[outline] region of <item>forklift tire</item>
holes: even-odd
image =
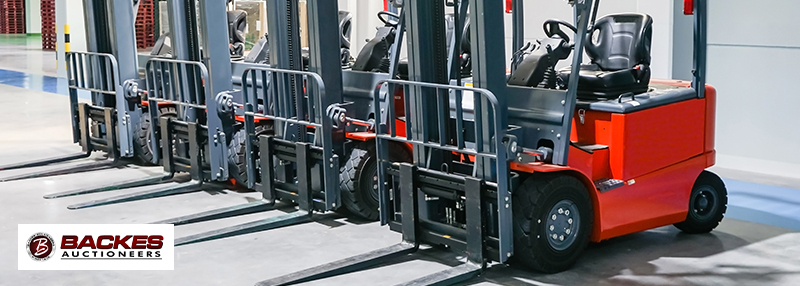
[[[569,269],[577,260],[587,245],[592,230],[593,220],[593,210],[592,203],[586,188],[580,180],[572,176],[564,174],[537,174],[526,179],[514,193],[512,210],[513,216],[514,243],[515,249],[513,259],[535,270],[546,273],[555,273]]]
[[[248,182],[247,178],[246,145],[246,132],[243,128],[234,133],[233,137],[229,144],[228,156],[229,158],[229,170],[230,178],[234,179],[236,185],[247,188]],[[273,134],[273,125],[270,123],[255,126],[255,130],[256,136]],[[254,141],[254,154],[259,154],[258,149],[258,143]]]
[[[695,234],[709,232],[718,226],[722,219],[727,208],[727,190],[722,180],[716,175],[708,171],[703,171],[698,177],[693,187],[689,203],[689,209],[686,220],[682,222],[673,225],[685,233]]]
[[[375,153],[375,142],[373,141],[359,143],[351,152],[350,156],[346,163],[340,167],[340,187],[342,203],[350,212],[368,220],[377,220],[379,216],[379,196],[377,182],[377,163]],[[390,159],[393,162],[411,162],[411,156],[405,149],[397,145],[391,144]]]
[[[143,111],[143,113],[139,120],[136,130],[136,135],[134,139],[134,151],[145,166],[153,166],[157,164],[152,163],[153,153],[150,145],[151,137],[150,129],[151,127],[150,116],[148,116],[147,111]],[[159,107],[160,116],[176,118],[177,114],[176,108],[173,106],[167,106],[163,107]]]

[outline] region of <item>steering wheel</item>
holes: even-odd
[[[399,15],[386,11],[380,11],[377,15],[381,22],[383,22],[386,26],[390,26],[395,27],[399,24]],[[390,20],[390,17],[395,19],[394,21]]]
[[[549,19],[544,22],[543,27],[545,33],[548,37],[552,37],[555,35],[557,35],[569,43],[571,38],[560,28],[563,26],[568,28],[574,32],[572,33],[577,33],[577,28],[568,22],[563,20],[555,19]]]

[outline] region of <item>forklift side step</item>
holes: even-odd
[[[477,276],[482,272],[482,266],[468,262],[459,266],[448,269],[404,283],[396,285],[398,286],[427,285],[451,285],[468,280]]]
[[[625,182],[621,180],[613,179],[601,179],[603,180],[598,180],[594,182],[595,186],[601,193],[606,192],[625,185]]]
[[[0,166],[0,171],[8,170],[42,166],[46,165],[78,159],[87,158],[90,154],[86,152],[82,153],[72,154],[43,159],[24,162],[6,165]]]
[[[307,222],[311,220],[311,214],[307,212],[299,211],[292,213],[246,223],[193,235],[188,236],[175,239],[175,246],[183,245],[218,239],[228,237],[246,234],[278,228],[295,224]]]
[[[198,213],[150,223],[153,224],[166,224],[181,225],[219,219],[247,214],[258,212],[267,211],[273,209],[273,204],[261,200],[239,205],[223,208]]]
[[[256,283],[257,286],[280,285],[287,285],[305,282],[330,277],[364,269],[387,261],[396,257],[409,254],[415,252],[418,248],[413,243],[402,242],[385,248],[378,249],[370,252],[336,261],[271,279]]]
[[[117,190],[142,186],[153,184],[157,184],[169,182],[172,178],[172,176],[168,174],[163,175],[153,176],[143,178],[130,180],[114,183],[99,187],[62,192],[50,194],[43,196],[46,199],[52,199],[73,196],[96,193]]]
[[[92,171],[111,168],[118,166],[118,164],[112,160],[103,160],[99,161],[67,166],[61,166],[58,168],[42,171],[1,178],[0,177],[0,182],[5,182],[28,179],[38,178],[70,174]]]
[[[198,191],[202,189],[202,182],[196,181],[190,181],[190,182],[149,190],[118,196],[71,205],[67,207],[72,210],[100,206],[146,199]]]

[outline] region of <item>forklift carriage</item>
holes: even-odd
[[[338,190],[339,157],[332,152],[333,133],[324,131],[335,129],[332,119],[321,106],[325,93],[325,84],[318,74],[309,72],[268,68],[251,68],[246,70],[243,75],[242,93],[244,98],[243,111],[246,136],[245,145],[248,187],[261,192],[265,200],[287,199],[297,201],[303,210],[329,211],[341,206]],[[273,135],[264,135],[256,136],[256,125],[258,119],[270,119],[276,128]],[[292,78],[296,78],[294,89],[299,96],[292,99],[283,96],[279,89],[284,89],[292,84]],[[317,182],[315,189],[312,177],[322,177],[324,182]],[[253,142],[258,142],[258,149],[254,146]],[[296,108],[292,108],[293,102],[297,103]],[[234,104],[237,108],[243,106]]]

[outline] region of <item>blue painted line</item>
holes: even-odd
[[[67,79],[20,72],[0,69],[0,84],[4,84],[27,89],[65,95],[68,95],[68,86]]]
[[[728,208],[726,216],[731,218],[787,228],[800,230],[800,190],[740,181],[729,179],[722,179],[725,183],[728,193]]]

